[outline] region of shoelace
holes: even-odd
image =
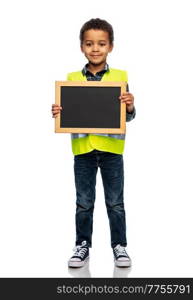
[[[87,250],[88,249],[84,247],[83,249],[82,246],[77,246],[72,250],[75,251],[73,256],[77,256],[83,258]]]
[[[114,248],[114,249],[117,256],[121,255],[128,256],[126,252],[125,247],[124,247],[120,245],[119,245]]]

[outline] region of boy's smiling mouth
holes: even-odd
[[[91,57],[95,58],[100,57],[102,56],[100,55],[91,55]]]

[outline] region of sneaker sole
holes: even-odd
[[[131,265],[131,261],[115,261],[115,266],[120,267],[131,267],[132,263]]]
[[[89,257],[88,257],[83,261],[71,261],[73,262],[69,261],[68,263],[68,267],[74,268],[78,268],[83,267],[86,263],[88,261]]]

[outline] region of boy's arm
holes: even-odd
[[[133,111],[129,113],[126,109],[126,122],[128,122],[135,118],[136,114],[136,112],[135,105]],[[127,82],[126,91],[129,92],[129,87]]]

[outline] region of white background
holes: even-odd
[[[192,17],[191,0],[169,0],[71,1],[57,0],[19,1],[3,0],[0,5],[1,52],[0,57],[0,95],[1,107],[0,128],[1,132],[0,163],[0,243],[0,277],[89,277],[126,277],[182,277],[193,276],[192,209],[193,194],[192,189],[193,161],[192,122],[193,98],[192,82],[193,72]],[[104,19],[113,25],[115,36],[115,46],[107,61],[111,67],[128,71],[130,90],[134,95],[137,114],[135,119],[127,124],[127,136],[124,156],[125,178],[125,202],[127,221],[128,252],[134,264],[130,271],[114,269],[109,230],[100,171],[98,169],[94,221],[93,246],[91,250],[90,266],[78,271],[68,271],[67,261],[72,254],[75,237],[74,215],[75,211],[75,191],[70,134],[54,134],[54,120],[51,116],[51,105],[54,101],[54,80],[66,80],[66,73],[81,70],[87,61],[79,48],[79,30],[86,21],[98,17]]]

